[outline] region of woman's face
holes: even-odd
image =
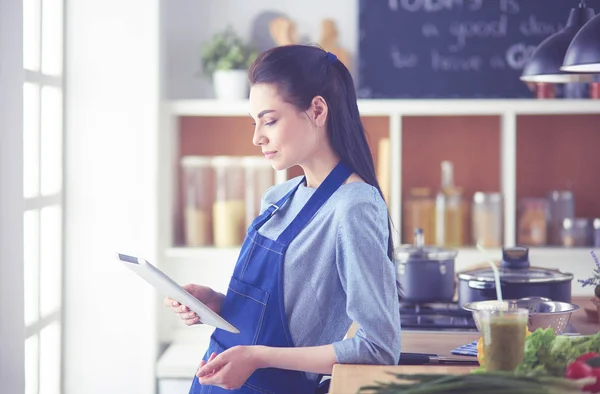
[[[260,147],[266,158],[270,160],[274,169],[281,170],[308,162],[322,144],[322,138],[325,138],[324,127],[319,127],[320,122],[310,121],[314,111],[312,107],[305,112],[301,112],[293,105],[283,101],[273,85],[265,84],[252,85],[249,98],[250,114],[254,121],[255,126],[253,138],[253,144]]]

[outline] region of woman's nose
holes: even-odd
[[[266,142],[266,137],[261,133],[260,132],[258,128],[256,128],[253,137],[253,141],[252,141],[255,146],[260,146],[265,144]]]

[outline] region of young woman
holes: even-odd
[[[359,114],[353,81],[347,68],[332,54],[314,46],[290,45],[271,49],[260,55],[249,71],[250,91],[250,114],[254,121],[253,141],[277,171],[300,165],[305,175],[270,188],[263,197],[261,213],[249,228],[225,296],[204,286],[188,285],[187,290],[241,330],[239,335],[216,329],[192,384],[190,393],[223,393],[235,388],[237,393],[314,393],[323,374],[330,374],[335,363],[396,364],[400,356],[400,327],[399,304],[388,211],[376,179],[373,161]],[[200,323],[195,314],[173,300],[165,299],[166,304],[174,309],[188,325]],[[353,321],[360,327],[353,338],[342,339]]]

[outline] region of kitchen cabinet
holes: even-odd
[[[600,194],[600,183],[591,169],[594,146],[600,145],[600,101],[590,100],[359,100],[359,105],[376,165],[379,157],[379,143],[383,137],[391,139],[389,168],[391,189],[389,204],[392,218],[398,230],[396,242],[401,239],[402,201],[410,187],[427,187],[436,191],[440,183],[440,161],[447,160],[455,162],[455,183],[463,188],[465,197],[469,201],[475,191],[501,191],[504,196],[505,245],[513,245],[516,239],[516,205],[519,198],[525,196],[543,196],[551,189],[572,188],[578,200],[582,201],[577,213],[589,216],[600,216],[600,207],[594,202]],[[247,111],[247,101],[221,102],[215,100],[184,100],[164,103],[166,145],[163,149],[162,162],[171,166],[165,182],[168,198],[163,205],[171,224],[165,240],[166,249],[183,246],[180,172],[178,165],[180,157],[186,155],[257,155],[259,150],[251,144],[252,126]],[[277,175],[279,182],[301,174],[299,167]]]
[[[511,247],[516,241],[518,200],[524,196],[544,197],[549,190],[569,187],[573,190],[577,201],[577,214],[600,218],[600,180],[594,168],[594,149],[600,145],[600,100],[479,100],[475,99],[449,100],[359,100],[359,106],[376,166],[380,167],[380,140],[389,138],[389,193],[388,204],[395,229],[395,243],[399,244],[402,238],[402,206],[408,189],[415,187],[429,187],[435,192],[440,185],[440,162],[447,159],[454,163],[456,185],[461,186],[469,203],[475,191],[500,191],[503,195],[504,244]],[[162,226],[159,238],[162,268],[185,281],[193,281],[185,272],[193,267],[203,279],[220,269],[231,268],[239,248],[189,247],[184,246],[182,175],[179,163],[183,155],[260,155],[259,149],[251,144],[253,128],[247,101],[189,100],[176,100],[163,102],[162,130],[159,147],[160,170],[159,213]],[[530,250],[532,265],[569,270],[578,278],[587,277],[592,262],[588,248],[540,247]],[[460,248],[456,263],[457,272],[483,260],[475,247]],[[276,173],[276,183],[301,174],[299,167]],[[574,295],[582,293],[579,284],[573,281]],[[496,257],[501,256],[498,248],[489,250]],[[228,275],[223,271],[221,280],[225,286]],[[198,267],[209,263],[204,270]]]

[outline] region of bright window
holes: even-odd
[[[25,353],[26,394],[59,394],[61,390],[62,309],[63,229],[63,112],[64,93],[63,74],[63,26],[64,20],[63,0],[23,0],[23,63],[25,78],[23,89],[23,194],[25,199],[24,226],[24,306],[26,332]]]

